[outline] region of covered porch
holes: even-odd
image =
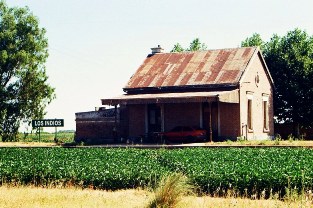
[[[233,90],[229,91],[199,92],[164,93],[146,94],[124,95],[108,99],[102,99],[102,104],[105,105],[116,106],[126,106],[127,110],[124,115],[121,115],[127,123],[127,129],[126,129],[128,137],[137,137],[141,135],[149,135],[156,132],[163,132],[168,131],[177,126],[190,126],[207,130],[208,141],[218,141],[223,137],[236,138],[240,133],[239,93],[238,90]]]

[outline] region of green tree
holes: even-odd
[[[313,43],[313,36],[309,36],[306,32],[299,29],[294,30],[289,32],[284,36],[273,35],[269,42],[266,42],[263,47],[263,53],[267,64],[275,84],[274,114],[278,122],[286,122],[294,124],[294,134],[299,138],[299,127],[313,127]],[[249,38],[242,42],[242,46],[254,46],[259,44],[264,41],[254,41],[253,37],[260,37],[255,34],[249,40]]]
[[[207,48],[207,47],[203,42],[202,44],[199,38],[197,38],[193,40],[190,44],[189,48],[185,49],[178,43],[176,43],[171,51],[172,52],[176,52],[193,51],[206,50]]]
[[[190,44],[189,49],[188,47],[187,51],[193,51],[206,50],[207,48],[207,46],[203,43],[200,42],[199,38],[197,38],[193,40]]]
[[[28,8],[9,8],[4,1],[0,1],[0,135],[3,141],[14,140],[21,122],[29,122],[34,118],[42,118],[45,113],[45,107],[55,98],[54,89],[47,82],[47,77],[44,64],[48,56],[48,41],[45,35],[45,29],[39,27],[38,19],[30,12]]]
[[[250,37],[246,38],[245,40],[241,42],[241,46],[244,47],[255,46],[259,46],[262,52],[263,51],[264,51],[266,43],[263,41],[260,35],[261,34],[255,33]]]
[[[176,43],[171,51],[172,52],[181,52],[185,51],[182,46],[178,43]]]

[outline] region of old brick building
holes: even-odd
[[[118,97],[102,99],[102,105],[115,106],[117,111],[121,106],[123,110],[115,124],[117,132],[117,137],[137,137],[151,133],[167,131],[176,126],[193,126],[206,129],[209,133],[207,138],[217,141],[242,137],[249,139],[265,139],[273,136],[274,132],[273,117],[273,81],[260,50],[256,47],[250,47],[178,53],[162,53],[163,49],[159,46],[154,48],[123,89],[125,94]]]

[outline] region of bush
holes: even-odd
[[[155,196],[151,202],[149,203],[148,208],[172,208],[177,206],[177,205],[181,200],[183,196],[189,195],[193,193],[194,186],[190,184],[190,182],[186,176],[185,176],[181,173],[171,173],[171,174],[163,176],[160,181],[156,190],[155,191]]]

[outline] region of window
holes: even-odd
[[[264,131],[269,131],[269,117],[268,112],[269,114],[268,109],[268,96],[263,96],[262,101],[263,99],[263,127]]]
[[[252,109],[252,99],[248,99],[248,104],[247,109],[248,107],[247,111],[248,115],[247,120],[247,124],[248,130],[252,131],[253,129],[253,124]]]
[[[247,126],[247,131],[249,132],[253,132],[253,94],[255,94],[251,91],[247,91],[246,93],[247,93],[247,121],[246,128]]]

